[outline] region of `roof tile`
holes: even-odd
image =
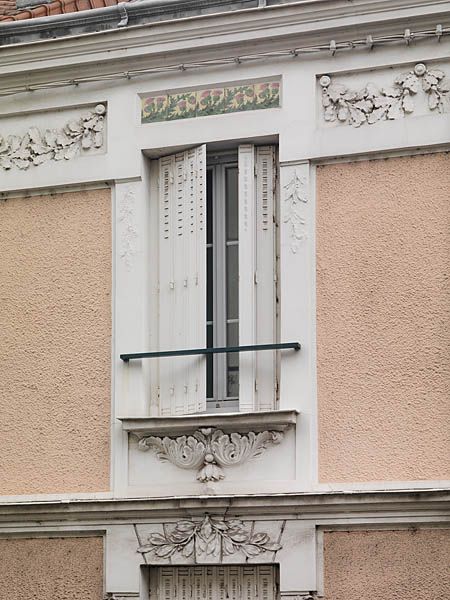
[[[120,2],[127,2],[131,0],[53,0],[51,3],[34,6],[27,9],[16,10],[15,5],[15,0],[0,0],[0,23],[43,17],[51,15],[55,15],[94,9],[103,7],[116,5]]]

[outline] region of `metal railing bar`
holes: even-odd
[[[274,350],[285,350],[292,349],[297,351],[301,349],[300,342],[290,342],[286,343],[263,344],[223,347],[215,347],[195,349],[178,350],[154,352],[147,352],[120,354],[120,359],[126,362],[134,359],[151,358],[155,358],[175,356],[204,355],[224,353],[235,353],[255,351]]]

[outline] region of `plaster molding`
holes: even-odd
[[[246,434],[240,434],[236,432],[227,435],[223,430],[210,427],[196,430],[193,434],[188,436],[168,437],[151,436],[140,438],[138,446],[141,451],[154,450],[159,460],[170,462],[179,468],[198,471],[197,480],[203,483],[214,481],[219,481],[225,478],[224,468],[242,464],[263,454],[265,450],[274,445],[280,444],[284,436],[283,432],[275,431],[264,431],[257,433],[251,431]]]
[[[7,528],[14,522],[19,529],[29,525],[44,529],[51,523],[65,521],[67,527],[87,523],[91,527],[104,529],[106,524],[128,519],[135,521],[172,518],[175,510],[188,510],[190,515],[204,517],[206,499],[220,514],[239,515],[253,515],[257,512],[279,518],[290,518],[298,514],[312,516],[316,519],[327,519],[328,524],[351,520],[370,523],[374,516],[377,523],[384,519],[389,523],[412,522],[426,522],[433,521],[446,522],[450,520],[450,488],[422,490],[338,491],[330,492],[263,494],[176,496],[160,498],[108,498],[99,494],[94,498],[60,498],[6,501],[0,501],[0,523],[7,523]]]
[[[12,44],[2,48],[2,57],[6,72],[17,72],[16,65],[24,60],[28,61],[27,70],[41,69],[42,60],[49,60],[52,64],[62,57],[71,64],[91,62],[99,68],[106,67],[114,58],[113,50],[126,48],[130,69],[134,59],[144,58],[144,54],[158,52],[161,44],[165,45],[165,52],[177,48],[182,44],[193,48],[206,42],[213,45],[239,42],[252,45],[254,51],[255,37],[262,35],[272,40],[290,35],[304,37],[306,43],[329,43],[345,26],[348,31],[359,29],[364,25],[370,27],[371,34],[386,31],[387,23],[407,17],[409,27],[413,28],[417,25],[431,28],[442,21],[442,14],[446,9],[446,0],[360,0],[348,6],[323,0],[318,2],[273,5],[260,10],[229,11],[217,14],[191,16],[188,29],[184,19],[165,20],[161,23],[155,21],[151,27],[113,29],[109,31],[86,32],[86,27],[90,21],[94,27],[98,22],[105,23],[105,13],[117,23],[122,17],[117,6],[100,9],[100,14],[74,13],[70,14],[70,28],[81,27],[75,40],[66,37],[58,40],[56,46],[53,40],[40,39],[40,29],[48,32],[52,22],[61,29],[61,18],[46,17],[34,25],[32,33],[26,21],[2,24],[6,44],[9,39],[17,40],[18,35],[23,35],[23,39],[39,41],[32,47],[28,44]],[[142,12],[142,2],[126,7],[129,14]],[[98,52],[104,52],[101,59]],[[9,64],[13,69],[6,69]]]
[[[334,83],[330,76],[324,75],[319,79],[319,83],[322,88],[322,95],[323,117],[325,121],[345,123],[354,127],[359,127],[364,124],[374,124],[380,121],[399,119],[415,111],[414,97],[421,92],[427,95],[428,103],[428,110],[442,113],[446,111],[447,102],[450,97],[450,82],[445,80],[446,75],[443,70],[430,68],[423,63],[417,63],[412,70],[402,73],[395,78],[392,84],[380,89],[370,82],[360,91],[353,90],[343,83]]]
[[[70,119],[62,129],[47,129],[43,131],[34,126],[30,127],[25,135],[9,135],[5,138],[0,133],[0,168],[7,170],[17,167],[22,170],[27,170],[31,165],[38,166],[50,160],[60,161],[72,159],[78,155],[93,148],[102,148],[104,141],[103,131],[106,108],[105,104],[99,104],[91,111],[85,112],[77,119]]]
[[[195,562],[207,560],[209,558],[218,560],[223,556],[241,553],[247,558],[252,558],[266,552],[275,553],[283,547],[271,539],[268,533],[262,532],[254,532],[253,524],[248,524],[238,519],[224,520],[213,518],[206,514],[201,521],[187,520],[180,520],[173,526],[163,525],[163,533],[152,533],[148,538],[148,543],[138,547],[138,552],[143,554],[152,553],[159,558],[169,560],[172,556],[177,554],[186,559],[190,559]]]
[[[308,203],[309,194],[308,185],[306,177],[299,174],[295,168],[292,179],[284,186],[285,193],[284,200],[286,204],[286,208],[283,219],[284,223],[288,224],[290,228],[291,249],[293,253],[297,253],[300,243],[307,238],[306,218],[302,213],[302,204]]]

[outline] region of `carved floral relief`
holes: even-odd
[[[140,546],[137,551],[143,554],[152,553],[157,557],[163,559],[168,559],[177,554],[187,559],[192,559],[196,562],[211,559],[219,559],[223,556],[241,553],[248,558],[252,558],[266,552],[276,552],[282,548],[280,544],[270,538],[269,534],[262,532],[254,532],[252,525],[236,519],[224,521],[206,515],[202,521],[186,520],[180,520],[173,526],[163,525],[163,533],[153,533],[148,538],[148,543]]]
[[[450,98],[450,82],[445,79],[445,74],[442,70],[429,68],[424,63],[418,63],[411,71],[400,74],[391,85],[379,89],[375,84],[369,83],[359,91],[353,90],[344,84],[333,82],[332,78],[327,75],[322,76],[319,81],[322,91],[322,105],[324,109],[323,116],[325,121],[332,122],[337,121],[358,127],[364,124],[372,124],[384,120],[396,120],[414,112],[415,108],[414,97],[421,93],[426,94],[428,101],[428,109],[432,111],[443,112]]]
[[[38,166],[50,160],[69,160],[80,154],[93,148],[101,148],[104,140],[103,136],[106,107],[102,104],[98,104],[94,110],[85,112],[77,119],[71,119],[62,129],[51,129],[41,130],[37,127],[30,127],[25,135],[21,136],[15,135],[10,135],[5,138],[0,133],[0,167],[6,170],[16,167],[23,170],[28,169],[31,165]]]
[[[219,429],[211,428],[202,428],[188,436],[184,435],[173,438],[169,437],[150,436],[139,439],[138,449],[145,451],[151,449],[155,451],[158,458],[162,461],[168,461],[181,469],[197,470],[197,480],[203,483],[208,482],[216,482],[225,478],[224,468],[242,464],[248,460],[259,456],[268,448],[282,442],[283,432],[275,431],[251,432],[244,434],[234,433],[228,434]]]
[[[293,253],[297,252],[300,244],[306,237],[306,218],[302,213],[302,206],[308,202],[308,187],[306,177],[301,175],[295,170],[291,179],[284,187],[284,198],[285,208],[283,220],[290,228],[291,249]]]

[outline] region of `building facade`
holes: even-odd
[[[342,600],[449,598],[450,514],[450,203],[450,2],[438,0],[179,1],[146,0],[108,5],[61,3],[5,5],[0,22],[0,590],[7,600],[193,599]]]

